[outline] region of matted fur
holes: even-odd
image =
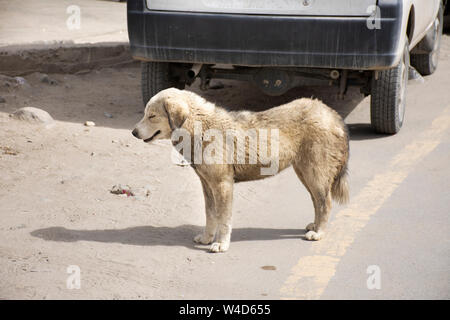
[[[174,130],[185,129],[194,140],[194,123],[201,123],[203,131],[214,129],[223,131],[232,130],[238,135],[244,135],[250,129],[278,129],[279,161],[278,172],[292,165],[297,175],[310,194],[315,208],[315,221],[307,226],[306,240],[321,240],[330,214],[332,198],[341,204],[348,201],[347,167],[349,152],[348,131],[341,117],[334,111],[319,100],[303,98],[262,112],[252,112],[248,111],[230,112],[218,107],[192,92],[170,88],[160,92],[148,102],[143,119],[138,123],[132,134],[148,143],[154,139],[170,139]],[[256,164],[239,164],[233,163],[211,164],[191,164],[201,181],[205,200],[206,218],[206,226],[203,233],[195,237],[194,242],[205,244],[212,244],[210,248],[211,252],[222,252],[227,250],[230,245],[233,186],[235,182],[254,180],[268,177],[261,174],[262,164],[259,160]],[[250,150],[252,146],[246,143],[245,155],[247,161],[250,151],[254,151],[259,155],[260,150]],[[202,140],[202,149],[217,142]],[[192,152],[191,159],[195,158]]]

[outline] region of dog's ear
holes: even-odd
[[[170,97],[163,102],[163,106],[167,114],[169,124],[172,130],[174,130],[181,127],[187,118],[189,114],[189,108],[186,102],[178,98]]]

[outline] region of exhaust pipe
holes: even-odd
[[[187,71],[186,75],[189,80],[193,80],[197,76],[201,69],[203,65],[204,64],[193,64],[193,66]]]

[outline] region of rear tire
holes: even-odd
[[[142,96],[144,105],[156,94],[162,90],[173,87],[176,87],[180,89],[184,89],[185,84],[180,82],[171,75],[170,64],[165,62],[141,62],[141,84]]]
[[[441,2],[439,11],[435,21],[431,29],[424,39],[421,40],[411,55],[411,65],[415,67],[418,71],[420,73],[425,76],[433,74],[436,71],[438,63],[444,22],[443,14],[444,10],[442,2]],[[414,53],[414,51],[418,51],[418,53]]]
[[[386,134],[394,134],[400,131],[403,124],[405,112],[405,105],[406,89],[410,64],[409,55],[408,41],[406,41],[402,58],[399,64],[394,68],[378,72],[378,79],[372,78],[371,87],[371,124],[376,132]]]

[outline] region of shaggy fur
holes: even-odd
[[[304,98],[261,112],[242,111],[238,112],[229,112],[209,102],[192,92],[170,88],[160,92],[148,102],[143,119],[138,123],[133,131],[133,135],[147,142],[157,139],[170,139],[173,132],[181,128],[190,133],[194,146],[194,122],[201,123],[203,132],[209,129],[226,130],[234,130],[238,136],[244,136],[249,129],[278,129],[279,134],[276,141],[279,145],[278,164],[278,172],[292,165],[298,177],[311,195],[315,210],[315,220],[307,226],[306,240],[320,240],[323,236],[330,212],[332,198],[340,203],[348,202],[347,166],[349,154],[348,132],[342,118],[334,111],[318,100]],[[196,243],[211,244],[210,252],[225,252],[230,246],[233,186],[235,182],[254,180],[268,177],[261,174],[261,169],[264,165],[259,159],[261,151],[259,146],[254,146],[245,139],[245,164],[232,163],[214,164],[191,164],[201,181],[205,200],[206,216],[206,226],[204,232],[193,239]],[[218,148],[225,148],[215,140],[201,139],[202,150],[213,143]],[[255,151],[258,155],[257,164],[248,164],[250,151]],[[274,143],[269,141],[269,152]],[[194,159],[194,147],[190,159]],[[179,141],[173,141],[174,146]]]

